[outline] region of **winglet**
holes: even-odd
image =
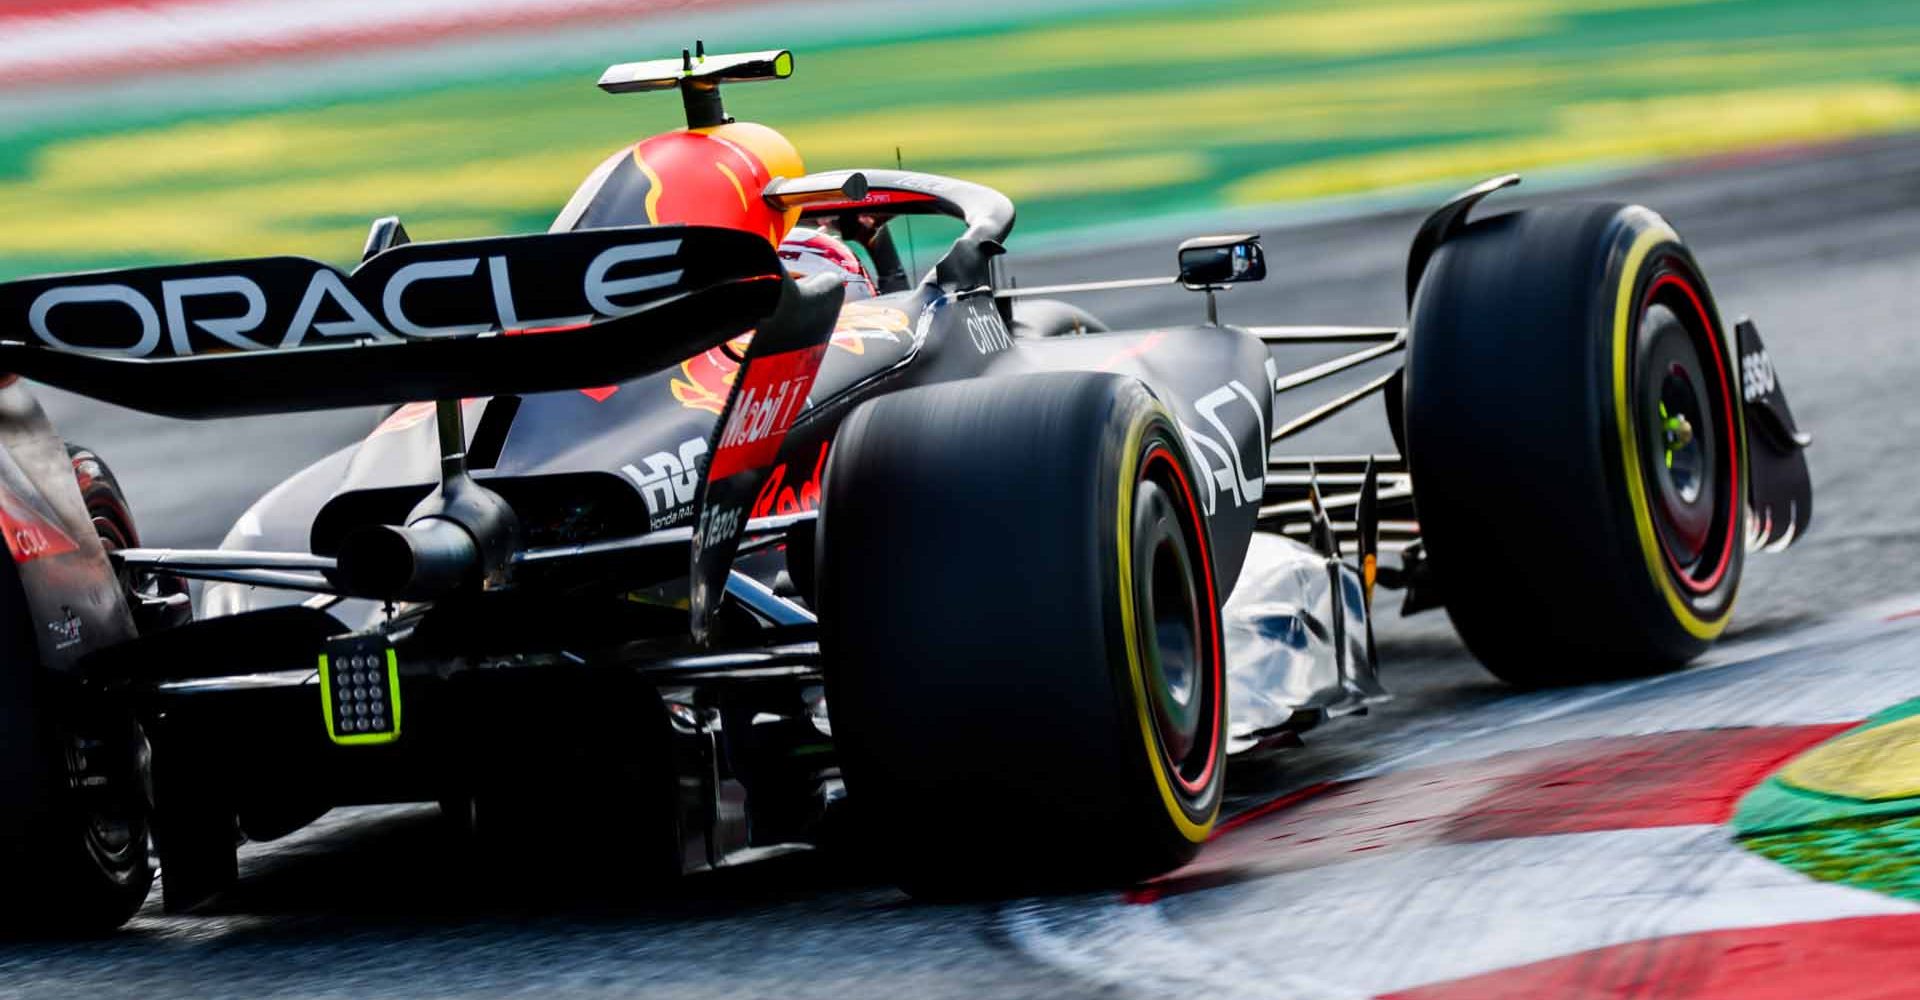
[[[792,52],[784,49],[742,53],[706,55],[703,43],[697,43],[695,52],[683,50],[679,58],[616,64],[604,71],[598,82],[600,88],[610,93],[652,92],[681,89],[689,128],[709,128],[730,122],[719,98],[719,84],[724,83],[771,81],[789,78],[795,69]]]

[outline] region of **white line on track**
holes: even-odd
[[[1006,904],[999,913],[1000,928],[1024,953],[1048,966],[1127,995],[1162,997],[1173,995],[1223,996],[1248,1000],[1362,1000],[1369,995],[1298,973],[1281,974],[1198,942],[1164,917],[1158,906],[1117,904],[1108,897],[1079,900],[1025,900]]]

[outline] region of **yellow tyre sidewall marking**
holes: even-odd
[[[1690,634],[1705,641],[1718,638],[1730,618],[1731,604],[1715,621],[1708,621],[1695,614],[1668,577],[1650,511],[1647,488],[1634,437],[1627,387],[1631,348],[1636,331],[1634,302],[1640,269],[1654,248],[1661,243],[1680,243],[1677,234],[1663,221],[1649,224],[1635,237],[1619,273],[1613,325],[1613,383],[1615,410],[1626,483],[1642,556],[1653,581],[1662,593],[1674,617]],[[1741,503],[1741,497],[1733,497],[1729,503]]]
[[[1149,412],[1140,416],[1129,430],[1120,466],[1117,531],[1119,574],[1119,598],[1126,654],[1143,748],[1166,810],[1181,835],[1193,843],[1204,843],[1211,834],[1219,809],[1218,796],[1205,822],[1196,823],[1189,817],[1176,793],[1159,749],[1159,743],[1149,714],[1142,653],[1136,628],[1135,595],[1132,578],[1132,547],[1131,530],[1132,504],[1141,443],[1152,417]]]
[[[1864,801],[1884,801],[1920,797],[1920,717],[1913,717],[1847,735],[1814,749],[1791,762],[1778,776],[1783,783],[1809,792]]]

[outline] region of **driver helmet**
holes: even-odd
[[[794,277],[804,277],[820,273],[833,273],[840,277],[846,290],[846,301],[852,302],[875,297],[876,285],[866,266],[845,241],[821,230],[801,226],[792,230],[778,248],[778,255]]]

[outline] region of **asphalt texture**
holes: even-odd
[[[0,945],[0,997],[282,997],[551,996],[1014,997],[1114,996],[1114,984],[1040,961],[1008,931],[1001,905],[918,905],[863,871],[858,859],[802,854],[683,881],[654,898],[614,904],[508,891],[520,859],[459,852],[435,808],[341,809],[299,835],[242,849],[243,884],[199,915],[163,916],[156,896],[124,932],[102,941]],[[1819,643],[1790,648],[1819,621],[1920,589],[1920,407],[1920,135],[1667,168],[1578,191],[1502,193],[1490,209],[1572,197],[1641,202],[1663,212],[1695,249],[1725,314],[1755,317],[1803,428],[1810,430],[1817,507],[1812,533],[1786,555],[1750,558],[1732,633],[1736,648],[1780,643],[1813,674],[1823,669]],[[377,411],[196,423],[141,418],[48,390],[44,402],[67,437],[103,452],[127,487],[148,545],[213,545],[250,501],[287,474],[368,430]],[[1460,738],[1609,695],[1607,686],[1528,695],[1500,686],[1468,659],[1440,613],[1400,619],[1387,603],[1379,629],[1384,676],[1397,698],[1365,718],[1341,720],[1307,735],[1307,746],[1234,778],[1234,805],[1241,809],[1313,782],[1375,768]],[[1418,211],[1332,222],[1264,227],[1272,276],[1263,285],[1235,290],[1220,303],[1228,322],[1399,324],[1405,315],[1402,268]],[[1045,257],[1012,256],[1022,285],[1167,273],[1175,238]],[[1117,328],[1192,322],[1201,314],[1199,298],[1172,289],[1089,295],[1083,303]],[[1377,408],[1369,403],[1318,430],[1306,445],[1325,453],[1390,449]],[[619,850],[587,831],[581,850]],[[1364,370],[1325,386],[1326,394],[1369,377]],[[1308,363],[1324,352],[1282,356],[1283,366]],[[1551,585],[1550,575],[1515,585]]]

